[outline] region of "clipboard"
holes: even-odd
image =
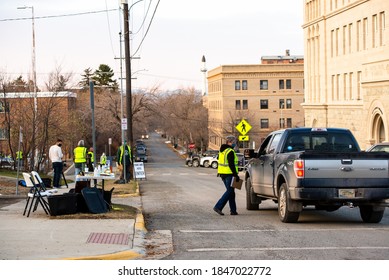
[[[236,183],[235,176],[232,181],[231,186],[232,187],[236,189],[239,189],[240,190],[242,186],[243,182],[243,180],[241,179],[237,182]]]

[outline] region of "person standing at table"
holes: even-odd
[[[60,180],[63,170],[63,164],[62,159],[63,155],[61,147],[62,145],[62,141],[61,139],[57,139],[56,144],[51,146],[49,150],[49,158],[52,163],[52,166],[54,171],[53,182],[53,187],[56,188],[60,188]]]
[[[87,154],[87,166],[89,170],[89,172],[93,172],[94,170],[94,152],[93,147],[90,147],[90,148]]]
[[[80,140],[78,143],[77,147],[75,148],[73,152],[74,156],[73,156],[75,168],[75,176],[77,176],[80,172],[84,172],[86,162],[87,150],[85,146],[84,145],[84,140]]]
[[[106,165],[107,161],[107,157],[105,153],[103,152],[100,158],[100,165],[102,166]]]
[[[130,176],[132,160],[132,155],[130,146],[124,143],[119,148],[117,152],[118,166],[122,170],[121,173],[120,180],[123,181],[127,182],[130,180]],[[124,171],[123,165],[125,165],[125,169]]]

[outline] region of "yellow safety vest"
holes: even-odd
[[[100,159],[100,163],[101,165],[105,165],[107,160],[107,157],[102,155]]]
[[[236,169],[236,173],[238,173],[238,158],[234,150],[230,148],[228,148],[223,151],[224,152],[219,152],[218,161],[218,173],[221,174],[233,174],[232,170],[230,169],[227,157],[230,152],[233,152],[234,154],[234,164]]]
[[[17,151],[16,153],[16,157],[18,160],[23,158],[23,154],[22,151]]]
[[[84,147],[76,147],[74,150],[74,162],[77,163],[85,163],[86,161],[86,150],[88,150]]]
[[[89,156],[90,154],[91,163],[94,163],[94,153],[92,152],[88,152]]]
[[[124,146],[122,146],[124,145],[120,146],[120,155],[118,163],[121,164],[122,162],[122,160],[124,152]],[[132,162],[131,158],[132,156],[131,151],[131,149],[128,144],[127,146],[129,153],[129,158],[130,162]]]

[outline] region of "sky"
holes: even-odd
[[[131,64],[133,89],[149,89],[155,87],[165,90],[193,87],[201,91],[204,83],[201,59],[204,54],[206,61],[206,69],[211,70],[221,65],[238,64],[259,64],[262,56],[273,55],[284,55],[286,49],[290,49],[291,55],[304,55],[303,42],[303,1],[299,0],[158,0],[128,0],[130,10],[131,54],[134,58]],[[36,68],[38,87],[42,88],[48,79],[48,74],[59,71],[64,74],[72,73],[71,86],[76,87],[86,68],[96,70],[100,64],[107,64],[114,70],[116,78],[120,86],[121,76],[125,77],[125,66],[121,56],[119,32],[123,33],[123,15],[119,0],[0,0],[0,74],[13,79],[21,75],[27,80],[32,72],[32,8],[18,9],[18,7],[34,7]],[[122,44],[122,57],[124,57],[124,48]]]

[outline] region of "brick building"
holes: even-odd
[[[225,135],[232,134],[238,137],[239,133],[234,127],[244,118],[252,128],[248,133],[249,141],[239,142],[240,148],[253,148],[258,147],[262,140],[269,132],[279,128],[304,126],[304,112],[301,104],[304,100],[304,60],[302,56],[291,56],[287,49],[285,55],[275,56],[265,56],[261,58],[261,64],[247,65],[223,65],[208,71],[208,95],[205,95],[203,104],[208,108],[208,118],[209,148],[217,150],[224,141]]]

